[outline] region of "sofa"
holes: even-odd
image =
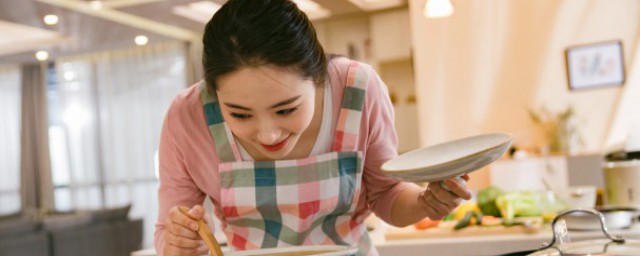
[[[48,213],[41,216],[23,213],[0,217],[0,256],[28,255],[33,256],[39,255],[46,256],[78,256],[82,255],[107,256],[127,256],[133,251],[141,249],[143,224],[141,219],[128,219],[130,205],[122,207],[101,210]]]

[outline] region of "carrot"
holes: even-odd
[[[414,227],[419,230],[422,230],[438,226],[438,224],[442,221],[440,220],[432,220],[428,218],[425,218],[414,224]]]

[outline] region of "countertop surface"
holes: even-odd
[[[487,255],[498,255],[513,252],[532,250],[539,248],[542,244],[551,240],[552,236],[551,230],[548,227],[535,234],[515,234],[460,237],[437,238],[419,239],[385,240],[385,228],[379,228],[369,233],[381,256],[424,255],[472,256]],[[604,236],[601,231],[571,231],[570,229],[569,234],[571,241],[578,241],[592,239],[603,239]],[[640,224],[636,223],[631,227],[626,229],[610,230],[610,233],[630,239],[636,239],[640,240]],[[146,249],[134,252],[130,256],[155,256],[156,252],[152,249]]]
[[[540,232],[533,234],[517,234],[495,235],[439,238],[393,240],[385,241],[384,234],[384,230],[375,230],[370,233],[378,251],[382,256],[403,255],[437,255],[460,256],[497,255],[514,252],[533,250],[539,248],[544,243],[550,242],[552,238],[552,232],[550,227],[545,227]],[[569,236],[572,241],[577,241],[593,239],[605,239],[604,235],[601,230],[587,231],[577,231],[569,230]],[[640,224],[637,223],[629,228],[625,229],[610,230],[610,234],[619,235],[625,238],[634,239],[640,239]]]

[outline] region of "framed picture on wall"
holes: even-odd
[[[622,86],[625,80],[625,76],[623,56],[622,45],[621,41],[610,41],[569,47],[565,50],[565,57],[569,88],[571,90],[576,90],[609,86]]]

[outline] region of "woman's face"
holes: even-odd
[[[277,159],[283,159],[291,152],[299,140],[301,135],[310,125],[315,107],[315,87],[312,80],[306,79],[289,70],[269,65],[270,66],[250,67],[244,68],[217,78],[217,93],[224,119],[234,135],[251,154],[256,160]]]

